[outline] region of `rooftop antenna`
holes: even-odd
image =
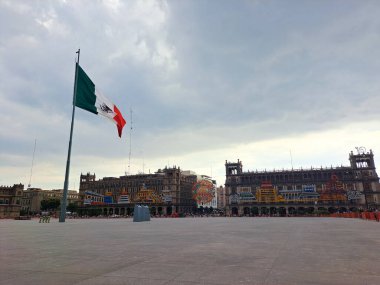
[[[35,138],[34,147],[32,161],[31,169],[30,173],[30,177],[28,185],[28,188],[32,187],[31,186],[32,173],[34,164],[35,153],[36,147],[36,140]]]
[[[130,176],[130,167],[131,151],[132,143],[132,139],[130,138],[132,138],[131,134],[132,136],[133,122],[133,116],[132,118],[133,112],[131,108],[130,110],[131,119],[130,126],[130,131],[129,136],[130,134],[129,147],[129,152],[128,169],[128,173]]]
[[[292,170],[293,168],[293,163],[292,154],[291,150],[288,151],[290,151],[291,164]]]
[[[293,185],[295,181],[294,173],[293,162],[293,161],[291,149],[289,150],[290,152],[291,163],[292,171],[292,175]]]

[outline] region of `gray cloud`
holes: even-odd
[[[181,164],[180,157],[205,152],[204,161],[216,161],[207,152],[232,148],[236,145],[267,141],[336,129],[352,124],[379,120],[380,97],[379,69],[380,64],[378,31],[380,27],[379,13],[380,5],[372,1],[345,1],[344,7],[340,1],[325,2],[273,1],[241,1],[238,5],[229,1],[146,1],[121,2],[117,1],[46,1],[42,2],[2,1],[0,7],[0,103],[4,110],[0,114],[0,168],[8,177],[0,177],[0,184],[11,184],[27,177],[31,160],[34,138],[38,141],[38,164],[52,176],[37,180],[43,185],[61,187],[63,177],[58,176],[65,163],[69,131],[73,85],[75,51],[81,47],[81,65],[99,88],[121,109],[128,122],[122,140],[117,140],[116,127],[80,109],[76,110],[73,150],[74,171],[85,171],[88,166],[104,171],[96,162],[109,163],[123,169],[128,155],[130,108],[133,108],[133,158],[160,161],[165,165],[169,157]],[[199,167],[200,161],[195,165],[186,160],[182,163],[190,168]]]

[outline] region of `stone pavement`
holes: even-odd
[[[133,223],[131,219],[77,219],[59,223],[54,219],[48,224],[38,223],[38,220],[26,221],[0,220],[0,284],[76,284],[80,285],[113,284],[327,284],[380,284],[380,223],[356,219],[328,218],[203,218],[153,219],[149,222]]]

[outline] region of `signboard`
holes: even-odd
[[[214,186],[212,182],[208,180],[200,180],[194,184],[192,189],[193,193],[193,199],[196,201],[198,205],[210,203],[214,197],[215,195],[215,190]]]
[[[361,199],[363,195],[364,194],[359,191],[353,190],[349,191],[347,193],[347,198],[348,200],[352,200]]]
[[[84,199],[84,205],[91,205],[92,200],[90,199]]]
[[[234,194],[229,197],[231,205],[232,204],[237,204],[239,200],[240,197],[238,196],[240,195]]]
[[[302,192],[304,192],[311,193],[316,192],[316,188],[315,185],[303,185],[302,188]]]
[[[255,201],[256,199],[255,195],[251,192],[243,192],[245,193],[240,193],[239,196],[239,200],[245,202]]]
[[[169,203],[172,202],[172,196],[170,195],[163,195],[163,200],[165,203]]]
[[[98,201],[93,201],[92,200],[91,205],[104,205],[104,202]]]
[[[104,196],[100,194],[93,192],[89,191],[85,191],[85,198],[83,202],[84,205],[99,205],[103,204],[103,198]]]
[[[238,187],[237,188],[237,193],[244,193],[251,192],[251,187],[246,187],[248,186],[240,187],[242,186]]]
[[[85,191],[85,194],[88,195],[100,197],[103,197],[103,195],[90,191]]]
[[[118,204],[128,204],[129,202],[129,196],[126,194],[122,195],[120,195],[119,199]]]
[[[104,203],[108,204],[112,204],[113,202],[112,196],[104,196]]]

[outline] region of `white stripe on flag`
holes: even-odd
[[[95,92],[96,98],[95,107],[97,108],[98,114],[99,114],[110,119],[112,122],[116,123],[113,118],[114,118],[116,114],[114,111],[114,104],[107,98],[97,89],[95,87]]]

